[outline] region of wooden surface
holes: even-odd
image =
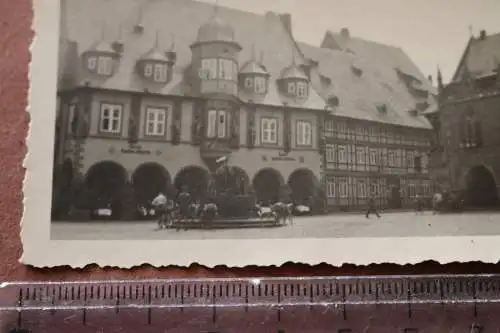
[[[162,277],[238,276],[337,275],[395,274],[454,273],[487,273],[500,272],[499,265],[463,264],[454,264],[443,266],[431,262],[415,266],[377,265],[366,267],[357,267],[350,265],[339,268],[332,267],[327,265],[311,266],[299,264],[287,264],[281,267],[252,267],[231,269],[224,267],[208,269],[195,265],[188,268],[172,268],[158,269],[145,265],[132,270],[102,269],[92,266],[84,270],[73,270],[62,268],[41,270],[23,266],[18,262],[22,249],[19,237],[22,208],[22,184],[24,173],[22,162],[27,149],[23,141],[27,132],[29,116],[25,113],[28,85],[28,64],[30,59],[29,48],[33,34],[31,30],[32,8],[30,0],[0,0],[0,180],[0,280],[50,280],[69,279],[80,280],[84,279]],[[58,0],[38,0],[49,4]],[[52,133],[52,124],[48,124],[47,132]]]

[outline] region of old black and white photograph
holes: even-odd
[[[57,45],[54,78],[55,87],[51,87],[54,109],[40,108],[37,112],[53,114],[51,124],[33,121],[31,127],[44,127],[43,136],[54,136],[43,154],[50,155],[52,175],[35,180],[50,185],[51,193],[28,193],[28,197],[50,196],[50,240],[61,241],[162,241],[166,244],[197,240],[200,252],[209,251],[202,242],[224,240],[307,239],[410,238],[500,236],[500,20],[492,13],[500,13],[498,1],[426,1],[254,0],[60,0],[58,32],[51,45]]]

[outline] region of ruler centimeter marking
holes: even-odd
[[[111,311],[117,315],[126,310],[135,310],[145,314],[145,323],[150,326],[156,321],[155,314],[157,310],[176,311],[182,314],[186,311],[209,311],[209,321],[213,324],[220,322],[224,312],[239,308],[245,313],[255,309],[263,309],[274,312],[278,323],[294,309],[308,310],[301,315],[308,317],[311,313],[333,309],[338,312],[345,323],[356,319],[356,311],[364,307],[396,306],[405,307],[404,316],[411,320],[415,312],[415,307],[452,306],[470,306],[473,319],[478,317],[478,305],[500,307],[500,275],[468,275],[458,276],[448,275],[446,276],[394,276],[338,277],[222,279],[137,280],[109,281],[35,282],[8,282],[0,284],[0,324],[5,313],[16,313],[15,325],[23,327],[24,317],[32,313],[47,313],[53,316],[60,312],[81,312],[81,323],[85,326],[88,322],[88,316],[90,312]]]

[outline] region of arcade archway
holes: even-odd
[[[180,191],[184,189],[191,194],[192,197],[197,198],[201,197],[207,192],[210,179],[210,176],[207,170],[201,167],[197,166],[187,166],[178,172],[175,178],[174,183],[176,190]]]
[[[254,177],[253,182],[253,187],[257,201],[258,203],[268,204],[276,202],[280,200],[280,193],[284,184],[283,176],[276,170],[271,168],[261,169]]]
[[[250,181],[247,173],[241,168],[233,166],[229,166],[221,169],[214,174],[214,182],[217,189],[224,189],[232,194],[239,195],[247,194],[250,189]]]
[[[297,204],[312,205],[315,198],[318,193],[319,187],[319,183],[316,177],[312,171],[308,169],[298,169],[291,173],[288,179],[288,184],[290,188],[291,192],[291,199]]]
[[[88,195],[89,207],[93,210],[104,208],[110,208],[112,213],[111,218],[114,219],[120,219],[122,214],[122,193],[127,181],[127,171],[118,163],[110,161],[105,161],[93,165],[88,171],[85,178],[85,185],[89,192]]]
[[[132,176],[132,183],[134,190],[136,202],[142,205],[147,205],[161,192],[168,196],[171,196],[175,194],[172,188],[170,175],[164,167],[156,163],[146,163],[139,166],[134,172]]]
[[[485,166],[476,166],[469,170],[466,180],[465,204],[470,207],[485,208],[497,206],[499,205],[499,198],[494,177],[490,171]]]

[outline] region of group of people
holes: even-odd
[[[162,191],[152,200],[151,204],[155,209],[158,219],[158,226],[160,230],[171,226],[175,218],[178,217],[181,219],[192,220],[199,218],[204,222],[213,220],[218,214],[218,208],[216,204],[207,198],[203,203],[193,198],[184,186],[175,199],[169,199]]]
[[[365,218],[369,218],[370,214],[375,214],[379,218],[381,217],[378,209],[377,208],[375,199],[373,195],[368,198],[368,204],[365,213]],[[441,209],[444,199],[443,195],[438,192],[433,195],[432,200],[432,206],[433,214],[438,213]],[[418,214],[422,214],[424,210],[425,206],[425,198],[422,196],[417,194],[415,197],[415,212]]]

